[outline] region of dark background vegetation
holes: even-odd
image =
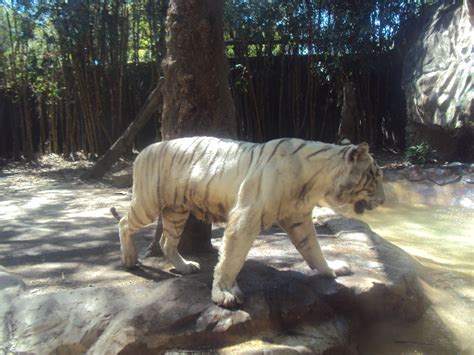
[[[352,112],[358,118],[355,130],[356,140],[365,140],[378,147],[403,148],[406,118],[401,76],[404,54],[417,32],[428,4],[421,0],[379,0],[325,1],[283,0],[261,1],[227,0],[225,4],[225,41],[230,70],[229,77],[236,108],[240,139],[263,141],[278,137],[291,136],[332,142],[336,140],[344,100],[352,100]],[[87,0],[83,1],[9,0],[0,2],[0,157],[31,158],[37,154],[53,152],[67,155],[79,151],[93,155],[103,153],[131,122],[160,77],[160,63],[165,54],[167,0]],[[136,141],[139,148],[158,137],[159,118],[155,117]],[[350,85],[356,89],[353,97],[344,96],[344,88]]]

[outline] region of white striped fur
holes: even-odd
[[[163,234],[159,243],[165,256],[181,274],[195,273],[200,267],[198,263],[185,260],[177,250],[179,239],[190,212],[199,218],[211,222],[223,221],[227,222],[218,264],[215,269],[212,293],[212,300],[219,305],[230,307],[243,302],[243,295],[235,281],[253,242],[260,231],[276,223],[284,229],[297,249],[311,268],[331,277],[348,272],[348,265],[335,270],[329,266],[321,251],[311,216],[313,206],[329,206],[335,208],[350,205],[358,213],[374,208],[384,200],[381,172],[369,154],[367,144],[341,146],[291,138],[278,139],[263,144],[259,144],[207,137],[193,137],[166,141],[150,145],[139,154],[134,164],[132,201],[128,212],[119,222],[120,238],[123,264],[127,267],[134,267],[137,261],[137,253],[132,236],[139,229],[152,222],[161,214],[163,221]]]

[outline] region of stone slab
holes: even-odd
[[[0,308],[2,342],[5,351],[66,354],[92,353],[96,354],[155,353],[170,349],[213,349],[257,338],[265,337],[283,345],[274,350],[319,353],[331,349],[354,350],[351,340],[358,323],[389,319],[410,320],[420,318],[428,306],[416,275],[416,262],[407,254],[370,231],[364,223],[331,215],[318,215],[319,220],[325,224],[321,238],[323,250],[329,259],[343,259],[351,264],[354,274],[332,280],[322,277],[307,267],[285,234],[275,228],[258,238],[238,279],[243,292],[247,295],[246,303],[239,309],[223,309],[210,302],[210,290],[213,268],[218,256],[207,254],[190,257],[202,263],[203,273],[181,276],[172,273],[170,266],[157,257],[145,259],[140,269],[135,271],[136,277],[147,277],[149,282],[121,286],[87,287],[36,294],[17,286],[15,297],[3,297]],[[213,244],[218,248],[221,242],[221,231],[216,230]],[[300,339],[303,345],[294,344],[295,339]]]

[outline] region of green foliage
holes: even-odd
[[[100,0],[83,2],[79,1],[68,2],[53,0],[23,1],[0,1],[0,90],[8,92],[14,97],[18,96],[18,90],[24,91],[24,84],[35,92],[44,93],[49,87],[56,88],[63,86],[58,80],[62,80],[61,73],[65,65],[70,65],[75,56],[84,65],[111,65],[124,60],[129,63],[148,62],[156,62],[163,54],[163,48],[158,47],[160,31],[164,33],[164,11],[165,1],[136,0],[129,2],[118,0],[108,1]],[[57,89],[53,89],[54,95],[58,94]]]
[[[226,31],[229,36],[225,39],[241,42],[244,47],[248,44],[253,44],[260,47],[256,54],[261,53],[271,55],[275,46],[279,46],[279,54],[314,54],[335,56],[348,54],[357,55],[366,55],[376,52],[389,50],[393,47],[394,39],[401,24],[417,15],[423,6],[423,0],[371,0],[354,3],[346,0],[322,1],[304,1],[282,0],[260,1],[236,0],[227,0],[225,12]],[[235,51],[235,55],[249,55],[244,49]]]
[[[36,91],[43,92],[45,87],[62,87],[60,83],[45,83],[59,80],[59,72],[74,59],[80,60],[83,65],[107,65],[115,63],[123,54],[127,63],[156,62],[164,55],[163,35],[167,1],[136,0],[130,1],[117,0],[71,1],[46,0],[30,1],[1,1],[0,16],[0,90],[14,91],[31,82]],[[309,1],[275,0],[267,1],[225,0],[225,39],[227,43],[227,54],[232,57],[243,57],[316,54],[320,57],[319,70],[331,81],[329,74],[337,72],[344,64],[341,60],[341,55],[364,56],[371,58],[373,53],[391,49],[400,24],[419,13],[422,4],[421,0],[372,0],[355,3],[340,0],[330,1]]]
[[[235,73],[234,74],[234,83],[235,89],[239,91],[241,93],[247,93],[248,91],[249,84],[251,79],[248,70],[244,65],[240,64],[236,64],[235,66],[231,68],[231,72]]]
[[[345,0],[323,1],[313,1],[275,0],[265,1],[227,0],[225,10],[225,39],[227,44],[226,51],[228,55],[241,61],[250,57],[280,56],[284,55],[297,56],[307,56],[311,55],[315,57],[313,65],[317,70],[313,71],[314,76],[326,83],[335,83],[341,77],[350,78],[356,75],[352,63],[360,61],[359,71],[378,66],[378,56],[392,50],[400,27],[418,16],[425,4],[420,0],[373,0],[354,2]]]
[[[413,164],[425,164],[428,160],[429,156],[432,152],[431,148],[427,143],[423,142],[421,143],[410,147],[406,149],[405,154],[405,160]]]
[[[159,73],[159,64],[165,53],[165,22],[168,0],[96,0],[78,1],[56,0],[0,0],[0,94],[8,96],[22,107],[25,122],[39,116],[54,120],[55,126],[48,123],[47,127],[72,127],[82,134],[91,135],[85,149],[93,150],[99,143],[106,144],[117,135],[134,112],[125,105],[141,105],[138,96],[131,97],[126,92],[137,92],[147,85],[127,79],[146,62],[150,83]],[[255,76],[248,62],[250,57],[267,59],[276,56],[309,57],[309,76],[328,87],[326,91],[336,92],[341,77],[350,78],[355,70],[377,66],[377,56],[391,50],[399,28],[404,22],[416,17],[422,8],[423,0],[371,0],[354,2],[345,0],[322,1],[300,0],[269,0],[261,1],[239,0],[225,0],[224,34],[227,55],[236,59],[233,71],[237,91],[247,94],[262,90],[261,86],[251,87]],[[68,115],[80,121],[66,124],[64,115]],[[258,70],[265,72],[269,67],[262,61]],[[28,136],[27,132],[19,132],[20,137]],[[296,72],[302,68],[290,68]],[[354,62],[363,64],[354,67]]]

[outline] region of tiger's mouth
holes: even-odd
[[[378,203],[371,201],[370,203],[365,200],[359,200],[354,203],[354,211],[358,214],[362,214],[366,211],[364,210],[371,210],[375,209],[378,205]]]
[[[363,214],[365,210],[366,209],[370,209],[368,203],[364,200],[359,200],[354,203],[354,209],[355,213],[359,214]]]

